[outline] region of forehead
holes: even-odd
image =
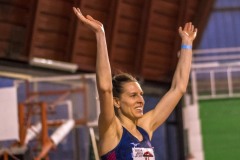
[[[123,85],[123,92],[131,93],[134,92],[142,92],[142,89],[139,83],[137,82],[128,82],[124,84]]]

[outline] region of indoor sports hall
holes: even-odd
[[[240,0],[234,0],[100,0],[0,0],[0,156],[0,160],[100,160],[98,120],[101,111],[96,78],[96,59],[97,51],[95,34],[83,24],[79,22],[73,12],[72,7],[79,7],[84,15],[88,14],[100,21],[104,25],[109,60],[113,73],[121,71],[129,73],[134,76],[142,87],[145,104],[143,112],[146,113],[154,108],[171,86],[173,76],[180,55],[181,41],[178,28],[187,22],[191,22],[197,29],[197,35],[192,47],[193,52],[191,69],[187,89],[176,107],[162,125],[156,129],[151,140],[156,160],[240,160],[240,29]]]

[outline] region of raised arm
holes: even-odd
[[[189,76],[191,67],[192,55],[192,45],[193,41],[195,38],[197,33],[197,29],[193,26],[191,22],[185,24],[184,28],[180,27],[179,28],[179,34],[182,39],[182,42],[181,49],[178,62],[173,78],[170,90],[168,91],[158,103],[156,107],[151,111],[145,114],[141,120],[139,121],[139,125],[146,129],[149,133],[151,137],[153,131],[163,123],[171,113],[185,92],[188,84]]]
[[[96,35],[97,45],[96,67],[96,71],[97,87],[99,96],[101,113],[100,112],[99,122],[99,126],[101,130],[101,126],[108,126],[111,122],[115,116],[114,111],[113,105],[112,90],[112,81],[110,65],[108,55],[107,46],[105,36],[104,28],[101,22],[98,21],[92,18],[91,16],[87,15],[86,17],[82,15],[82,14],[79,8],[77,8],[73,7],[74,12],[80,21],[89,28],[94,31],[95,35]],[[101,123],[103,124],[105,125],[101,125]]]

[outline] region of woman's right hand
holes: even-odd
[[[91,29],[96,33],[100,32],[104,32],[104,28],[102,23],[96,20],[89,15],[88,15],[85,17],[84,17],[79,8],[73,7],[73,10],[76,15],[80,21]]]

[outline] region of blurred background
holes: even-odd
[[[144,112],[152,109],[170,87],[172,77],[178,60],[177,56],[181,43],[177,28],[190,21],[198,28],[198,34],[193,46],[194,52],[191,75],[187,92],[171,115],[166,121],[154,134],[152,142],[158,160],[183,160],[188,159],[205,160],[213,160],[240,159],[240,104],[240,41],[239,37],[240,15],[240,0],[100,0],[0,0],[0,145],[0,159],[39,159],[62,160],[88,160],[99,159],[97,152],[98,133],[97,128],[97,122],[99,111],[98,96],[96,91],[95,74],[96,42],[94,33],[79,22],[71,10],[73,6],[79,7],[85,16],[87,13],[104,24],[111,66],[114,73],[120,71],[128,72],[137,77],[144,91],[145,106]]]

